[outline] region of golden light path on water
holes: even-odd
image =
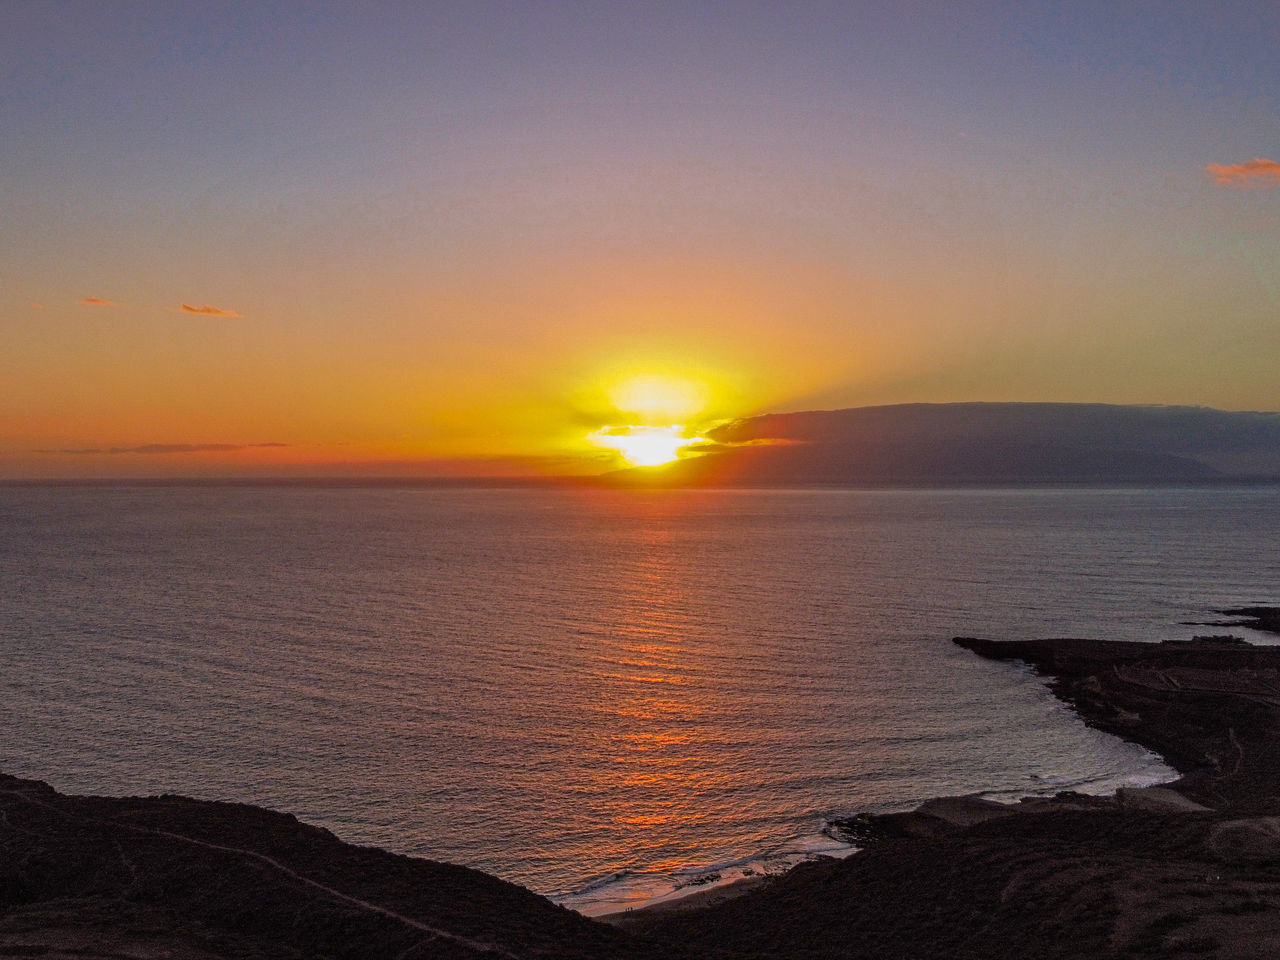
[[[758,826],[765,806],[748,787],[753,778],[746,742],[763,734],[754,728],[754,706],[782,691],[774,687],[769,656],[742,648],[707,609],[715,588],[692,579],[680,558],[686,545],[680,529],[666,522],[672,515],[696,509],[697,500],[642,499],[624,505],[631,536],[626,552],[612,568],[613,603],[601,612],[592,682],[581,692],[583,713],[591,717],[589,742],[581,747],[597,761],[577,769],[578,780],[568,787],[623,836],[633,868],[558,900],[590,916],[630,905],[677,898],[693,890],[780,870],[816,855],[845,856],[853,849],[838,840],[813,834],[784,843]],[[729,661],[752,678],[744,688],[723,683],[723,670]],[[722,854],[738,851],[714,866],[708,863],[703,838]],[[752,855],[771,848],[772,862],[751,861]],[[746,843],[724,824],[754,835]],[[584,863],[595,855],[588,844],[580,852]],[[612,836],[594,841],[616,842]]]
[[[617,781],[601,793],[612,798],[611,816],[631,827],[635,845],[658,857],[649,869],[662,872],[684,866],[695,851],[683,848],[680,825],[707,817],[708,811],[700,808],[725,774],[707,754],[707,738],[718,733],[708,728],[705,716],[711,707],[701,655],[708,652],[701,641],[708,641],[699,619],[688,608],[688,592],[667,565],[669,528],[644,529],[626,579],[618,583],[619,595],[609,649],[600,651],[603,681],[595,708],[609,716],[612,762],[600,773]]]

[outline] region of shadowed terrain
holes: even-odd
[[[248,806],[202,802],[175,796],[121,799],[65,796],[38,782],[0,776],[0,953],[16,956],[77,957],[403,957],[646,957],[654,955],[620,932],[558,907],[522,888],[469,869],[344,844],[327,831],[300,823],[293,817]]]

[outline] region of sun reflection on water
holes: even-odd
[[[610,632],[601,638],[593,708],[604,715],[601,728],[609,731],[605,761],[596,769],[600,794],[615,798],[608,812],[615,825],[628,831],[637,850],[637,860],[652,869],[667,869],[689,863],[681,826],[699,818],[710,790],[723,778],[708,750],[716,714],[701,662],[709,636],[700,619],[690,585],[680,580],[668,563],[671,532],[658,518],[649,518],[638,534],[630,561],[617,570]]]

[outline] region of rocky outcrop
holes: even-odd
[[[1243,607],[1223,609],[1215,612],[1226,616],[1240,618],[1232,621],[1226,621],[1221,625],[1241,626],[1265,632],[1280,633],[1280,607],[1264,606],[1247,606]]]
[[[1201,637],[1194,640],[1147,644],[1075,639],[1003,642],[961,637],[954,642],[987,658],[1024,661],[1050,678],[1050,689],[1074,707],[1086,723],[1156,750],[1184,776],[1174,787],[1181,795],[1212,808],[1236,813],[1267,813],[1280,807],[1280,648],[1254,646],[1232,637]]]

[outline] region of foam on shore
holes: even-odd
[[[829,825],[824,821],[814,832],[794,838],[774,848],[748,857],[701,866],[688,866],[669,871],[624,871],[597,879],[579,890],[550,897],[556,903],[592,917],[661,905],[745,881],[757,880],[779,875],[804,862],[821,858],[841,858],[855,852],[857,847],[825,832]]]
[[[595,879],[580,889],[551,896],[552,901],[591,918],[665,905],[702,895],[714,890],[777,876],[803,863],[823,858],[845,858],[860,848],[843,837],[837,823],[846,816],[821,819],[811,832],[793,838],[775,847],[744,858],[699,866],[692,865],[668,871],[623,871]],[[981,799],[1012,803],[1024,797],[1050,797],[1065,791],[1097,796],[1109,796],[1122,789],[1145,788],[1171,782],[1179,775],[1156,754],[1147,750],[1142,768],[1117,774],[1107,774],[1086,779],[1049,775],[1032,775],[1021,789],[988,790],[974,794]],[[881,813],[915,810],[928,797],[875,811]]]

